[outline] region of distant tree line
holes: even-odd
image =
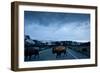
[[[84,42],[86,43],[72,41],[45,41],[45,42],[38,40],[31,39],[29,35],[25,35],[24,42],[26,46],[40,46],[38,47],[47,46],[57,46],[61,45],[66,46],[90,46],[90,42]]]

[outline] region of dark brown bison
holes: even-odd
[[[56,52],[56,58],[59,57],[61,57],[62,52],[64,55],[68,55],[66,53],[66,48],[63,46],[56,46],[58,47],[53,47],[52,49],[52,53],[55,54]]]
[[[37,47],[28,47],[26,48],[25,49],[24,54],[26,58],[28,58],[30,61],[31,59],[34,54],[34,58],[39,58],[39,48]]]

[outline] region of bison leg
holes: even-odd
[[[56,54],[56,58],[58,58],[58,54]]]
[[[36,55],[34,55],[34,59],[36,59]]]
[[[37,57],[39,60],[39,53],[38,51],[36,55]]]
[[[39,59],[39,54],[35,54],[34,57],[34,59]]]
[[[39,58],[39,53],[37,56],[38,60]]]
[[[56,58],[57,58],[61,57],[61,53],[59,51],[56,56]]]
[[[31,56],[27,57],[30,59],[28,60],[31,60]]]
[[[65,49],[64,54],[66,57],[67,55],[67,53]]]

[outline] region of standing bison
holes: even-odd
[[[34,58],[39,58],[39,48],[37,47],[26,47],[25,50],[24,54],[26,58],[28,58],[30,61],[31,59],[34,54]]]
[[[52,53],[55,54],[56,52],[56,58],[59,57],[61,57],[62,52],[64,55],[68,55],[66,53],[66,48],[63,46],[57,46],[52,48]]]

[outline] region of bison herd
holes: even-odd
[[[33,57],[34,58],[37,59],[35,58],[39,59],[40,52],[39,48],[40,49],[39,47],[25,47],[24,55],[26,59],[27,57],[30,61]],[[64,56],[67,56],[67,50],[68,48],[64,46],[53,46],[55,47],[51,47],[51,50],[52,54],[56,54],[56,58],[57,58],[61,57],[62,53]],[[42,52],[42,51],[41,50],[41,52]]]

